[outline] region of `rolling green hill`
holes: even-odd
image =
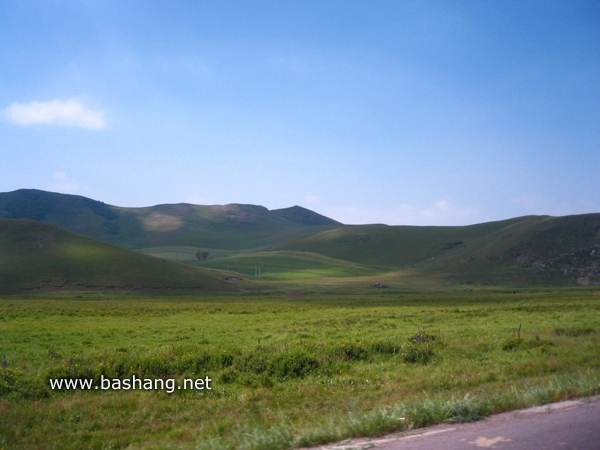
[[[600,283],[600,213],[562,217],[528,216],[467,226],[439,227],[427,226],[345,225],[301,207],[270,210],[261,206],[236,204],[205,206],[186,204],[159,205],[145,208],[120,208],[83,197],[31,190],[0,193],[0,218],[27,218],[52,224],[95,239],[169,260],[180,261],[203,267],[230,271],[253,277],[255,266],[260,265],[271,280],[367,276],[385,273],[416,273],[432,279],[463,283],[568,285]],[[211,255],[206,261],[196,261],[196,251],[207,252]]]
[[[342,225],[333,220],[298,206],[271,211],[262,206],[234,204],[206,206],[186,204],[171,204],[140,208],[129,208],[117,207],[83,197],[35,190],[24,189],[0,194],[0,219],[25,218],[53,224],[70,231],[123,247],[133,249],[171,245],[181,245],[220,249],[247,249],[261,247],[328,227]]]
[[[197,290],[203,292],[237,291],[235,286],[217,278],[205,270],[187,265],[175,263],[143,255],[72,233],[52,225],[29,220],[0,220],[0,293],[47,290],[79,290],[96,289],[100,290],[123,289],[129,290],[184,289]]]
[[[273,246],[268,249],[275,250],[287,250],[313,252],[361,264],[394,267],[399,267],[421,263],[444,252],[447,246],[460,240],[482,238],[513,223],[526,219],[518,218],[505,221],[466,226],[445,227],[421,226],[358,225],[322,231],[308,236],[299,237]]]
[[[436,264],[441,270],[456,278],[464,280],[476,280],[480,279],[501,284],[506,282],[546,284],[600,284],[600,213],[559,217],[535,216],[510,225],[481,238],[466,240],[464,245],[456,247],[447,251],[437,259]]]
[[[600,213],[562,217],[528,216],[502,221],[459,227],[423,227],[368,225],[347,227],[324,231],[298,238],[273,246],[268,250],[317,252],[324,255],[369,266],[412,267],[431,273],[443,274],[446,278],[464,282],[510,284],[587,284],[600,282]]]

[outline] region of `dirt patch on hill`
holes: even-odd
[[[142,219],[142,224],[144,228],[148,231],[160,231],[158,232],[171,231],[176,230],[182,227],[184,224],[183,220],[179,217],[161,213],[155,212]]]

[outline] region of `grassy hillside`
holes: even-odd
[[[166,261],[129,251],[63,230],[55,226],[29,220],[0,220],[0,293],[46,290],[125,289],[191,289],[210,292],[227,291],[236,291],[235,286],[218,279],[204,270],[190,266]]]
[[[435,261],[437,267],[452,276],[465,281],[482,279],[497,283],[511,282],[545,284],[600,284],[600,213],[560,217],[529,217],[524,220],[498,230],[484,237],[470,240],[461,245],[448,250]]]
[[[444,227],[422,226],[403,226],[369,225],[350,226],[329,230],[322,231],[309,236],[300,237],[271,247],[272,250],[287,250],[313,252],[361,264],[394,267],[398,267],[422,263],[442,253],[457,242],[485,237],[514,223],[526,220],[526,218],[517,218],[504,221],[487,223],[469,226]]]
[[[181,203],[139,208],[125,208],[108,205],[85,197],[53,193],[36,190],[19,190],[7,193],[0,193],[0,218],[26,218],[53,224],[65,229],[99,240],[132,249],[171,245],[181,245],[220,249],[247,249],[260,247],[319,230],[326,226],[338,226],[342,224],[300,207],[295,207],[270,211],[262,206],[236,204],[204,206]]]
[[[417,272],[432,279],[464,283],[512,284],[600,284],[600,214],[558,217],[528,216],[474,225],[449,227],[368,225],[346,226],[299,206],[271,211],[261,206],[236,204],[205,206],[186,204],[159,205],[145,208],[120,208],[82,197],[34,190],[20,190],[0,195],[0,218],[28,218],[53,224],[92,238],[169,260],[234,271],[247,276],[254,276],[255,266],[262,265],[264,277],[290,280],[311,278],[369,276],[387,271],[404,274]],[[210,257],[204,262],[195,261],[195,253],[199,250],[209,252]]]
[[[370,225],[348,227],[324,231],[273,246],[272,250],[285,250],[315,252],[328,256],[370,266],[381,265],[392,267],[415,267],[431,273],[443,274],[446,278],[464,282],[510,284],[592,284],[600,282],[600,213],[562,217],[530,216],[495,222],[459,227],[421,227]]]

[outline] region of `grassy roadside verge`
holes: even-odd
[[[378,436],[388,433],[420,428],[442,423],[452,423],[469,422],[482,419],[493,414],[576,398],[596,395],[600,393],[600,372],[588,373],[570,376],[555,376],[545,382],[537,384],[510,385],[508,390],[497,392],[491,395],[481,394],[472,395],[468,393],[463,396],[428,396],[418,397],[386,407],[378,407],[364,413],[348,412],[346,415],[315,423],[308,427],[301,429],[291,426],[284,420],[280,424],[267,428],[258,427],[243,429],[239,429],[235,437],[206,439],[198,442],[195,448],[211,450],[230,449],[268,449],[275,450],[291,448],[300,448],[339,441],[349,438]]]

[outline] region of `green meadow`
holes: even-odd
[[[0,449],[126,448],[273,449],[291,448],[451,421],[474,420],[499,411],[600,392],[600,291],[591,289],[545,289],[515,290],[457,286],[436,292],[431,290],[374,289],[345,294],[308,293],[310,289],[284,294],[266,290],[236,294],[160,294],[81,292],[6,296],[0,299]],[[211,391],[126,390],[51,390],[49,378],[127,379],[135,376],[146,379],[211,378]],[[269,260],[283,271],[285,258],[297,257],[292,254]],[[238,258],[238,263],[252,268],[258,260]]]
[[[321,255],[314,253],[286,251],[272,251],[268,252],[236,253],[238,254],[219,256],[195,263],[197,266],[236,272],[249,277],[270,280],[292,281],[303,279],[315,279],[337,277],[365,277],[371,275],[384,274],[383,270]]]
[[[388,272],[390,268],[378,268],[329,257],[314,253],[298,251],[228,251],[179,246],[166,246],[142,249],[142,253],[170,261],[183,262],[199,267],[218,269],[225,277],[227,272],[231,272],[228,276],[247,277],[254,279],[292,281],[300,279],[315,279],[331,277],[362,277],[381,274]],[[207,251],[210,257],[205,260],[198,260],[195,254],[199,252]]]

